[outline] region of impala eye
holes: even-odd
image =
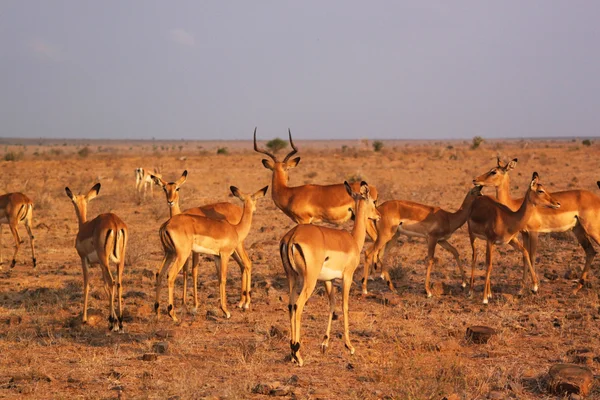
[[[542,190],[539,190],[536,192],[541,194],[545,192]]]
[[[493,169],[490,173],[490,175],[494,175],[498,173],[494,170]]]
[[[180,189],[181,188],[176,188],[176,191],[179,191]]]

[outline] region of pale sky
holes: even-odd
[[[172,1],[6,0],[0,2],[0,137],[100,138],[125,139],[251,139],[255,125],[261,139],[285,136],[289,126],[296,139],[425,139],[429,138],[595,136],[600,134],[600,0],[410,1]]]

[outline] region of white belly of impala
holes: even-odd
[[[196,253],[208,254],[213,255],[218,255],[218,254],[215,250],[200,246],[201,245],[194,244],[192,248],[192,251]]]
[[[325,262],[321,270],[317,279],[321,281],[329,281],[335,279],[341,279],[342,277],[342,272],[343,271],[334,269],[328,268]]]

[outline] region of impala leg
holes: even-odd
[[[30,238],[30,242],[32,254],[33,267],[35,268],[37,263],[34,245],[34,236],[32,232],[31,226],[32,222],[32,210],[30,209],[26,216],[24,224],[29,237]]]
[[[343,290],[342,294],[344,323],[344,328],[345,345],[352,355],[356,352],[350,341],[349,332],[349,311],[348,306],[350,289],[352,282],[352,276],[344,275],[342,281],[342,288]]]
[[[14,268],[16,264],[16,257],[20,247],[21,241],[18,231],[17,226],[18,226],[16,221],[13,223],[9,223],[9,227],[14,238],[15,242],[15,250],[13,256],[13,258],[11,264],[11,268]]]
[[[192,253],[192,276],[193,288],[194,304],[194,308],[192,309],[192,313],[196,313],[199,306],[198,295],[198,268],[200,257],[200,253]]]
[[[187,309],[187,287],[188,273],[189,265],[192,261],[191,260],[191,256],[184,262],[182,271],[183,277],[183,286],[182,299],[182,303],[183,307]]]
[[[108,295],[109,299],[109,308],[110,312],[108,320],[109,322],[109,330],[117,331],[118,329],[117,319],[114,302],[115,298],[115,284],[114,280],[110,271],[110,266],[107,255],[106,259],[102,259],[100,260],[104,283],[104,288]]]
[[[122,284],[122,277],[124,269],[124,253],[121,257],[121,261],[117,265],[117,281],[116,288],[117,286],[118,303],[118,330],[123,332],[123,308],[122,295],[123,291]]]
[[[175,314],[174,301],[174,286],[176,278],[179,272],[183,267],[189,255],[184,257],[182,254],[177,254],[174,260],[171,264],[168,270],[167,276],[168,286],[168,304],[167,308],[169,316],[171,317],[174,322],[177,322],[178,320]]]
[[[246,292],[246,302],[243,306],[244,309],[248,309],[250,305],[251,299],[252,285],[251,287],[252,279],[252,262],[249,257],[245,248],[244,247],[243,243],[240,243],[238,247],[239,247],[238,253],[244,265],[244,269],[246,276],[246,285],[244,289]]]
[[[600,235],[594,231],[593,227],[587,227],[587,233],[585,228],[579,223],[577,223],[573,230],[580,244],[583,248],[586,254],[586,260],[585,265],[579,279],[577,287],[573,290],[573,294],[577,294],[581,289],[584,285],[587,278],[588,273],[592,263],[596,255],[596,251],[593,246],[589,238],[591,236],[597,244],[600,244]]]
[[[376,257],[376,262],[380,264],[381,270],[381,278],[385,280],[390,290],[394,293],[395,289],[390,276],[389,272],[388,267],[385,266],[383,262],[383,258],[385,254],[395,242],[398,236],[397,234],[392,234],[381,250],[379,252]]]
[[[491,288],[491,281],[492,263],[493,245],[491,241],[487,240],[486,253],[486,265],[487,267],[485,284],[484,288],[483,301],[484,304],[488,304],[488,300],[492,297]]]
[[[224,314],[227,319],[231,317],[227,307],[226,287],[227,275],[227,271],[229,258],[232,253],[222,253],[215,258],[218,265],[217,267],[219,271],[219,280],[220,302],[220,307]]]
[[[2,248],[2,235],[3,237],[2,230],[2,224],[0,224],[0,263],[4,262],[3,261]]]
[[[156,273],[155,299],[154,309],[156,314],[156,318],[158,322],[159,316],[159,302],[160,298],[161,282],[165,273],[170,265],[174,260],[174,256],[170,254],[166,253],[158,270]]]
[[[469,287],[468,298],[472,297],[473,293],[474,285],[474,274],[477,262],[477,251],[475,245],[475,236],[474,236],[470,234],[470,242],[472,250],[471,271],[470,283]]]
[[[425,284],[425,290],[428,298],[432,297],[432,293],[430,289],[430,275],[433,265],[435,262],[435,258],[434,256],[435,252],[435,248],[437,244],[436,238],[432,237],[428,237],[428,264],[426,273]]]
[[[83,287],[84,297],[83,312],[83,316],[82,320],[84,324],[87,323],[87,313],[89,293],[89,271],[87,258],[82,258],[81,261],[82,265],[83,277]]]
[[[297,361],[295,354],[295,343],[297,342],[296,338],[295,317],[296,308],[294,306],[297,300],[297,292],[296,290],[297,276],[296,272],[292,270],[290,271],[286,270],[288,281],[289,294],[288,299],[288,307],[290,322],[290,333],[291,337],[290,341],[291,353],[292,357]]]
[[[313,292],[315,288],[317,281],[316,277],[308,276],[304,276],[303,289],[297,297],[294,306],[293,304],[294,314],[295,341],[291,343],[292,357],[298,362],[299,366],[303,366],[303,360],[299,353],[300,345],[300,340],[301,336],[300,332],[302,312],[306,302]]]
[[[508,243],[514,248],[522,252],[523,258],[526,262],[529,272],[531,276],[533,286],[532,290],[535,294],[538,290],[539,282],[532,264],[530,260],[530,255],[525,247],[514,238]],[[523,286],[524,288],[527,282],[523,279]],[[530,239],[531,241],[531,236]]]
[[[366,251],[365,256],[364,276],[362,282],[362,294],[368,294],[367,285],[368,278],[372,268],[377,271],[378,263],[382,270],[381,277],[387,280],[389,286],[391,283],[388,273],[383,271],[383,258],[387,247],[394,235],[394,230],[389,227],[385,226],[385,221],[380,220],[378,228],[376,232],[377,237],[374,243],[369,250]],[[373,223],[369,219],[368,223]],[[393,291],[393,286],[390,287]]]
[[[455,260],[456,260],[457,266],[461,273],[461,278],[462,280],[461,285],[464,289],[467,285],[467,282],[465,269],[460,259],[459,254],[455,247],[446,240],[442,240],[438,242],[440,246],[452,254]]]
[[[531,267],[531,269],[532,267],[535,274],[536,266],[536,258],[538,242],[538,236],[539,236],[538,232],[529,232],[529,246],[524,248],[528,251],[528,253]],[[526,269],[530,268],[528,267],[528,265]],[[525,276],[525,271],[524,274]]]
[[[330,334],[335,308],[335,290],[332,284],[332,281],[324,281],[324,283],[327,293],[329,301],[329,312],[327,329],[325,334],[324,339],[321,345],[321,349],[322,353],[325,353],[328,347],[329,342],[330,338]]]

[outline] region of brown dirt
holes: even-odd
[[[163,256],[156,232],[168,214],[162,190],[141,200],[134,190],[134,168],[161,166],[166,179],[175,179],[186,168],[190,175],[181,190],[182,209],[222,200],[240,202],[228,194],[230,184],[250,193],[271,182],[271,173],[260,164],[262,156],[252,152],[250,143],[207,144],[200,142],[93,143],[89,155],[78,156],[82,144],[35,143],[5,146],[5,152],[24,153],[17,162],[2,162],[1,192],[22,191],[34,200],[34,232],[37,241],[38,267],[33,271],[24,227],[19,228],[25,239],[15,269],[8,267],[13,241],[4,226],[3,249],[4,262],[0,271],[0,398],[260,398],[277,395],[299,398],[325,398],[472,399],[499,396],[522,399],[555,398],[546,388],[546,374],[553,363],[581,362],[597,373],[600,359],[600,309],[598,268],[591,272],[591,286],[572,297],[573,282],[567,278],[584,264],[584,254],[571,233],[540,236],[537,270],[541,283],[539,295],[518,295],[521,266],[520,256],[507,246],[496,251],[492,284],[495,296],[487,307],[481,304],[483,269],[479,264],[474,299],[466,298],[459,284],[459,275],[450,254],[438,248],[439,265],[431,276],[437,288],[435,297],[426,300],[423,287],[426,249],[423,240],[405,240],[386,255],[398,293],[392,294],[380,279],[368,283],[373,296],[362,298],[358,284],[353,287],[350,305],[350,329],[356,352],[352,357],[343,346],[341,318],[334,323],[328,354],[322,355],[318,348],[326,326],[327,302],[320,284],[303,313],[302,344],[305,366],[300,368],[290,362],[286,280],[277,251],[278,239],[294,225],[268,198],[260,200],[246,245],[253,263],[253,296],[251,309],[245,313],[234,308],[239,298],[240,274],[235,263],[230,264],[228,299],[233,318],[225,320],[218,311],[217,281],[212,260],[201,264],[200,291],[201,307],[194,316],[181,309],[181,277],[175,287],[180,324],[174,325],[163,312],[157,323],[152,315],[154,285],[152,276]],[[582,147],[567,141],[500,142],[486,143],[478,150],[469,150],[469,142],[387,142],[382,152],[375,153],[363,143],[350,140],[343,145],[298,142],[302,162],[290,174],[290,184],[337,183],[349,178],[362,179],[377,186],[382,200],[405,199],[456,210],[474,177],[493,167],[497,152],[505,158],[519,157],[518,167],[512,174],[513,196],[522,196],[534,169],[550,191],[580,188],[598,192],[600,146]],[[80,261],[73,247],[77,226],[73,208],[63,189],[67,185],[75,192],[87,191],[96,182],[102,182],[101,195],[90,204],[89,216],[115,211],[129,226],[130,238],[124,284],[126,318],[124,334],[108,333],[108,303],[102,289],[99,267],[92,268],[90,306],[94,322],[81,326],[82,294]],[[498,331],[487,344],[473,345],[463,339],[470,325],[487,325]],[[451,240],[467,264],[470,254],[466,225]],[[215,155],[217,147],[236,149],[227,155]],[[597,384],[590,396],[600,396]],[[338,315],[342,312],[338,293]]]

